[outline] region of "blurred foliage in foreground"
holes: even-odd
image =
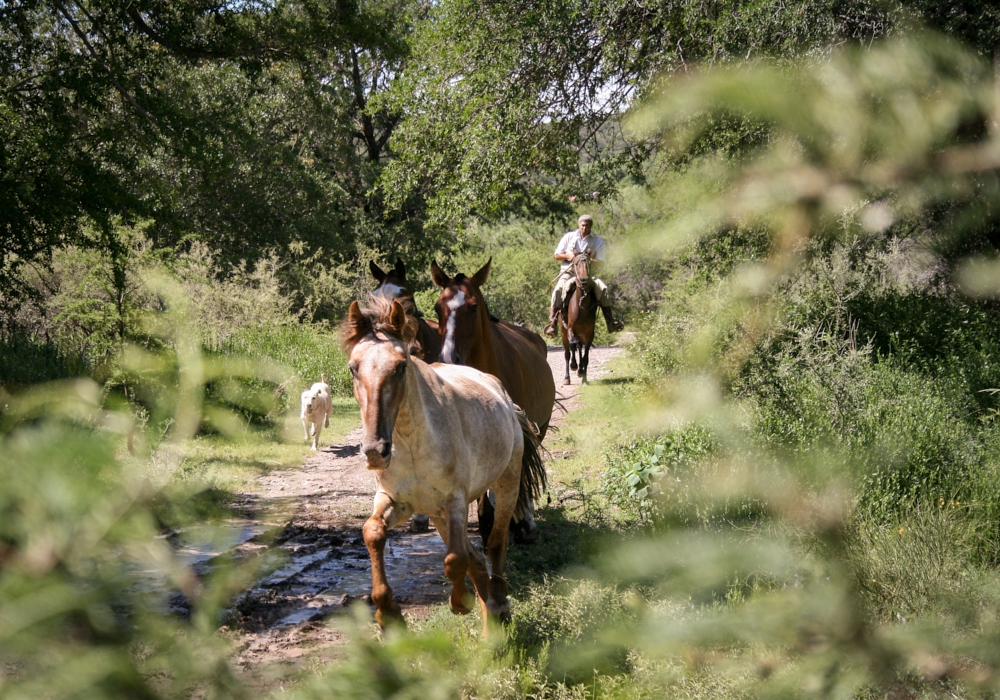
[[[664,309],[637,348],[657,400],[649,412],[650,435],[609,455],[612,500],[639,499],[632,507],[648,526],[569,579],[518,592],[509,638],[495,647],[477,642],[469,622],[431,618],[414,632],[373,640],[361,623],[347,662],[329,667],[292,691],[295,697],[802,697],[990,697],[1000,690],[998,617],[996,404],[995,306],[960,295],[958,286],[984,296],[995,292],[994,262],[978,257],[993,247],[1000,158],[994,74],[977,59],[934,35],[922,35],[786,66],[733,66],[687,75],[662,87],[662,98],[639,115],[640,127],[673,145],[644,241],[674,253],[676,274],[664,293]],[[160,381],[174,418],[163,440],[149,440],[149,459],[127,456],[128,417],[103,404],[91,384],[66,392],[34,391],[9,400],[3,414],[2,620],[4,675],[0,696],[116,697],[240,694],[215,631],[225,596],[241,581],[238,567],[196,585],[156,542],[158,520],[178,516],[155,485],[175,461],[172,438],[194,430],[203,381],[212,376],[195,343],[176,336],[141,364],[148,382]],[[195,602],[190,623],[164,615],[162,594],[145,592],[141,582],[150,568]],[[236,381],[229,397],[253,402]]]
[[[283,371],[250,359],[203,357],[199,336],[192,334],[188,300],[179,286],[162,278],[148,285],[164,311],[146,317],[142,326],[159,344],[157,351],[126,344],[119,365],[134,393],[149,409],[152,419],[143,421],[129,404],[88,379],[66,380],[0,397],[0,698],[148,698],[200,694],[204,697],[238,697],[238,685],[228,665],[228,647],[217,633],[225,603],[251,580],[252,568],[235,562],[222,562],[209,577],[198,578],[174,553],[164,534],[196,517],[190,498],[171,478],[183,458],[185,443],[206,419],[222,432],[244,425],[238,410],[266,411]],[[206,383],[214,383],[222,400],[203,406]],[[172,601],[180,597],[189,613],[185,619],[171,612]]]

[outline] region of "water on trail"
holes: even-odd
[[[296,625],[324,618],[345,608],[350,601],[367,599],[371,589],[370,558],[360,534],[360,529],[301,527],[292,522],[283,526],[249,518],[232,518],[172,532],[164,536],[170,543],[177,558],[203,578],[224,561],[253,559],[262,574],[252,586],[234,601],[229,613],[240,626],[255,629]],[[413,533],[402,527],[391,531],[384,553],[388,578],[399,602],[417,604],[443,601],[446,582],[442,564],[447,551],[436,531]],[[188,603],[181,594],[173,594],[168,605],[172,610],[181,614],[188,612]]]

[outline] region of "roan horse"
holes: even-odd
[[[464,577],[471,576],[480,604],[486,636],[490,617],[508,621],[510,612],[503,569],[508,543],[507,526],[514,510],[537,496],[546,485],[537,432],[520,408],[515,405],[496,378],[469,367],[425,363],[408,352],[417,325],[399,302],[371,295],[367,309],[353,302],[343,325],[343,339],[362,420],[361,450],[378,483],[373,512],[362,529],[372,564],[372,600],[377,607],[376,620],[382,625],[401,615],[387,580],[383,555],[388,530],[405,521],[414,511],[430,516],[447,547],[444,572],[453,583],[450,605],[455,613],[470,612]],[[468,505],[489,489],[496,493],[496,526],[485,547],[490,564],[469,540],[467,530]]]
[[[372,293],[377,296],[384,296],[389,299],[408,298],[412,303],[413,299],[412,287],[406,276],[406,269],[404,263],[397,258],[394,269],[387,272],[379,268],[374,261],[370,261],[369,265],[371,273],[379,284]],[[441,341],[436,321],[428,321],[417,311],[417,318],[418,328],[415,342],[411,346],[410,351],[428,363],[438,362],[441,346]],[[406,304],[404,308],[416,309],[414,304]]]
[[[394,269],[385,272],[377,266],[374,261],[370,261],[369,266],[371,273],[379,284],[371,294],[391,300],[398,299],[403,304],[404,310],[415,316],[417,323],[417,333],[409,348],[411,354],[419,357],[429,364],[438,361],[441,347],[441,342],[436,321],[427,321],[415,306],[412,289],[406,274],[405,264],[397,257]],[[426,532],[429,528],[429,518],[425,515],[415,514],[410,524],[410,530],[414,532]]]
[[[490,315],[481,288],[488,278],[491,265],[490,260],[470,278],[459,272],[454,278],[449,278],[434,261],[431,267],[432,279],[443,290],[436,304],[439,329],[442,340],[441,362],[467,365],[499,378],[515,403],[524,409],[527,416],[538,428],[540,439],[546,435],[555,402],[555,385],[547,359],[547,346],[538,334],[513,324],[497,320]],[[530,542],[538,536],[532,515],[533,506],[515,513],[514,540],[520,542]],[[480,530],[486,540],[493,525],[491,504],[487,497],[479,502]]]
[[[597,313],[599,307],[594,284],[590,276],[590,256],[586,250],[575,255],[571,262],[571,268],[574,274],[573,290],[567,296],[564,310],[560,315],[561,335],[566,365],[564,385],[571,385],[570,370],[575,370],[583,383],[587,384],[587,371],[589,363],[589,352],[593,342]]]

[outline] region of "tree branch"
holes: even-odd
[[[117,79],[112,71],[94,48],[86,35],[62,3],[57,1],[55,4],[57,8],[70,25],[74,32],[80,39],[93,58],[104,70],[112,83],[127,102],[139,113],[160,129],[161,127],[156,118],[147,110],[139,104]]]
[[[356,104],[357,105],[368,154],[368,160],[372,162],[379,162],[381,149],[374,134],[374,127],[371,117],[367,112],[367,103],[364,93],[364,86],[361,75],[357,52],[353,46],[350,51],[352,63],[352,72],[351,72]]]
[[[256,56],[270,54],[282,57],[288,56],[289,54],[274,47],[261,45],[240,50],[225,52],[182,46],[166,38],[151,27],[144,19],[137,9],[131,6],[125,11],[142,33],[164,48],[178,55],[191,59],[230,59],[245,56]]]

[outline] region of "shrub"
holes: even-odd
[[[610,502],[629,518],[648,526],[656,521],[665,502],[670,501],[674,508],[689,500],[686,490],[690,483],[688,468],[713,453],[714,442],[710,432],[701,426],[691,426],[684,429],[655,436],[644,436],[625,443],[612,446],[604,453],[605,467],[601,475],[602,486]]]
[[[298,324],[297,325],[250,327],[237,330],[214,349],[226,355],[241,355],[252,358],[265,358],[275,360],[293,369],[296,375],[287,378],[287,391],[293,406],[297,406],[297,392],[319,380],[324,373],[333,395],[353,397],[352,381],[347,366],[347,359],[341,351],[337,334],[321,326]]]

